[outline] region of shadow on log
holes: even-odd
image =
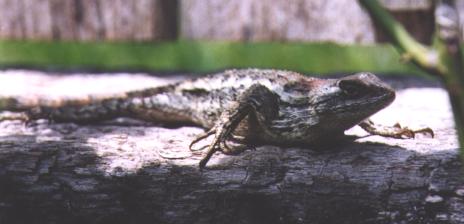
[[[216,155],[206,169],[202,172],[196,167],[201,156],[191,154],[186,147],[181,147],[202,131],[198,128],[186,127],[171,129],[157,127],[125,126],[79,126],[72,124],[53,124],[39,123],[26,129],[18,122],[2,122],[2,129],[23,130],[21,134],[2,136],[0,142],[0,222],[5,223],[224,223],[369,223],[406,221],[411,222],[432,222],[457,223],[464,218],[463,186],[461,166],[455,151],[451,149],[429,154],[423,154],[402,148],[383,144],[355,143],[328,150],[316,151],[307,149],[264,146],[237,156]],[[165,159],[159,155],[174,148],[179,158]],[[184,140],[176,140],[176,136],[189,136]]]

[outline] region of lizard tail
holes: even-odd
[[[3,97],[5,98],[0,98],[0,111],[22,111],[26,110],[31,107],[21,102],[17,99],[12,97]]]
[[[28,100],[10,97],[0,97],[0,112],[4,110],[7,115],[2,114],[1,120],[13,120],[10,112],[19,112],[28,118],[24,120],[48,119],[54,121],[85,123],[101,120],[111,119],[112,118],[123,115],[128,111],[129,104],[122,98],[93,99],[81,100],[63,100],[54,102],[43,100]]]
[[[13,98],[0,98],[0,111],[5,110],[19,112],[24,112],[30,120],[43,119],[48,119],[52,121],[61,122],[89,123],[112,119],[118,117],[132,117],[150,121],[157,118],[169,120],[169,114],[175,113],[175,109],[170,108],[169,105],[165,105],[164,99],[167,97],[164,95],[158,98],[162,93],[169,92],[174,86],[165,86],[139,91],[127,92],[124,96],[101,99],[89,97],[90,98],[79,100],[67,100],[51,101],[41,100],[29,102]],[[176,121],[184,118],[179,116],[174,116]],[[189,120],[188,117],[184,120]]]
[[[0,121],[11,120],[21,120],[26,121],[26,122],[30,120],[30,117],[28,112],[33,106],[30,102],[26,102],[23,100],[17,98],[11,97],[4,97],[0,98]]]
[[[111,119],[116,117],[125,115],[130,105],[122,98],[107,98],[109,99],[98,100],[94,100],[84,103],[78,103],[70,101],[69,102],[65,102],[57,106],[45,106],[41,105],[30,108],[26,111],[29,118],[34,120],[39,119],[47,119],[58,122],[66,122],[87,123]]]

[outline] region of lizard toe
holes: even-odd
[[[231,147],[228,143],[228,141],[224,141],[220,143],[221,152],[227,155],[237,155],[250,148],[250,147],[245,144],[240,143],[236,142],[232,142],[235,144],[232,146]]]
[[[200,147],[199,149],[193,149],[193,146],[202,140],[207,138],[212,135],[216,133],[216,129],[214,128],[213,128],[208,131],[198,136],[190,143],[189,148],[190,151],[199,151],[204,150],[207,146]]]

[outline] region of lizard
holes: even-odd
[[[371,73],[363,72],[336,79],[324,79],[306,76],[296,72],[267,69],[236,69],[187,80],[164,86],[128,92],[123,96],[77,103],[65,100],[56,105],[36,105],[30,108],[23,108],[14,101],[4,104],[2,109],[20,110],[24,112],[27,120],[46,119],[56,122],[90,123],[118,117],[131,117],[148,121],[160,121],[168,123],[191,123],[202,127],[207,130],[190,143],[189,149],[193,150],[194,145],[210,136],[214,136],[206,146],[206,153],[198,164],[202,170],[215,152],[219,151],[225,154],[238,154],[248,147],[231,147],[227,142],[233,142],[243,146],[252,146],[258,144],[267,144],[288,146],[297,145],[317,145],[327,143],[344,136],[344,131],[358,125],[370,134],[393,138],[413,138],[416,133],[429,133],[433,136],[433,131],[429,128],[414,130],[397,125],[393,127],[378,127],[367,118],[390,104],[395,98],[395,90]]]

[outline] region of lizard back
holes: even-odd
[[[194,79],[183,81],[169,86],[138,91],[127,93],[131,105],[131,111],[140,118],[147,120],[159,120],[169,122],[190,122],[208,128],[212,127],[224,110],[231,107],[244,92],[251,86],[255,84],[264,85],[283,99],[293,97],[287,96],[285,84],[299,82],[302,80],[315,80],[315,78],[306,77],[294,72],[274,70],[242,69],[244,70],[228,70],[224,72]]]
[[[64,100],[53,105],[36,105],[31,108],[27,108],[22,105],[16,105],[14,101],[3,107],[5,109],[26,111],[31,119],[45,118],[60,122],[66,122],[87,123],[110,119],[123,116],[136,118],[148,121],[158,121],[170,123],[192,123],[207,128],[212,127],[223,111],[236,102],[238,97],[253,84],[262,84],[283,98],[293,98],[287,95],[285,88],[286,84],[297,82],[301,80],[316,80],[318,79],[303,76],[295,72],[275,70],[243,69],[241,70],[228,70],[223,72],[183,81],[170,85],[129,92],[120,97],[101,99],[91,99],[86,101]]]

